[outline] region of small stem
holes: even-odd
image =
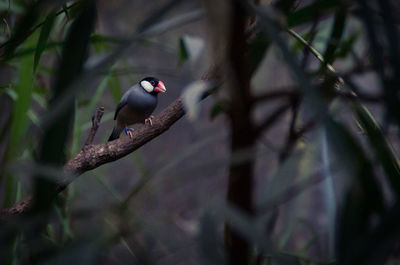
[[[95,136],[99,127],[100,122],[102,117],[104,113],[104,107],[101,107],[96,110],[96,114],[92,116],[92,127],[89,134],[84,146],[82,149],[84,149],[86,148],[93,143],[94,139]]]

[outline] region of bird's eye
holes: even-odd
[[[150,81],[151,85],[153,85],[154,87],[155,83],[154,81]]]

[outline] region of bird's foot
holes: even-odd
[[[125,128],[125,130],[124,130],[127,136],[128,135],[131,139],[133,137],[133,133],[134,129],[130,128]]]
[[[151,115],[149,117],[145,119],[145,124],[149,124],[151,127],[153,125],[153,121],[151,121],[155,118],[153,117],[155,116]]]

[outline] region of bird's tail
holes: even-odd
[[[113,130],[108,140],[108,142],[110,141],[114,141],[112,140],[118,139],[123,129],[118,127],[119,126],[115,126],[113,129]]]

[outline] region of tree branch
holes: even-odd
[[[171,126],[185,114],[182,98],[178,98],[153,119],[153,126],[143,125],[134,131],[132,139],[128,138],[120,138],[116,140],[102,144],[92,144],[94,136],[97,132],[98,124],[103,114],[102,108],[98,109],[96,115],[93,120],[93,126],[85,145],[80,152],[68,161],[64,166],[64,170],[70,177],[58,183],[57,188],[57,193],[62,191],[76,178],[85,172],[96,168],[102,165],[119,159],[131,153],[169,129]],[[0,210],[0,219],[5,219],[10,216],[23,213],[30,209],[32,205],[33,199],[31,195],[10,207]],[[201,77],[202,80],[209,80],[219,78],[217,66],[213,65]],[[204,98],[210,94],[207,93]]]

